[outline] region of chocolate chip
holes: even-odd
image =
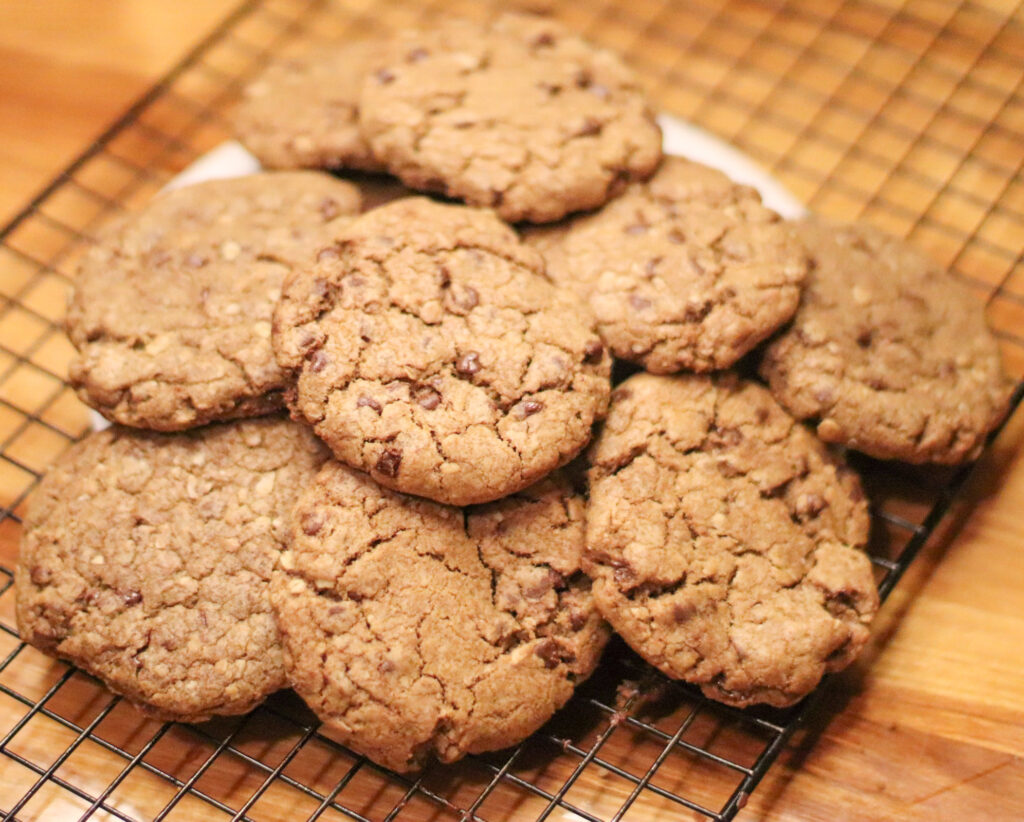
[[[580,630],[586,623],[588,618],[585,613],[577,610],[570,610],[569,615],[569,619],[570,627],[574,630]]]
[[[361,395],[356,402],[356,408],[368,407],[374,410],[379,415],[382,411],[382,407],[380,403],[373,398],[366,395]]]
[[[615,567],[613,575],[617,583],[622,584],[627,584],[635,578],[635,574],[632,568],[628,565],[624,564],[620,564]]]
[[[885,390],[888,386],[885,380],[877,376],[873,376],[866,379],[865,382],[871,389],[878,391]]]
[[[310,358],[310,370],[315,373],[319,373],[329,364],[330,360],[329,356],[321,349],[319,349],[314,352]]]
[[[479,304],[479,294],[472,286],[465,286],[455,299],[456,304],[461,308],[467,311],[471,310]]]
[[[667,239],[674,244],[685,244],[685,235],[677,229],[673,229],[667,234]]]
[[[450,271],[447,266],[441,265],[439,268],[439,283],[442,289],[445,289],[449,287],[451,283],[451,276]]]
[[[554,44],[555,40],[554,36],[549,32],[542,32],[531,41],[530,45],[535,48],[550,46]]]
[[[455,368],[458,373],[465,376],[473,376],[481,370],[481,365],[478,352],[470,351],[465,354],[456,361]]]
[[[536,400],[526,400],[518,404],[517,409],[517,415],[520,419],[524,419],[537,413],[544,408],[544,403]]]
[[[376,470],[382,475],[393,478],[397,476],[402,459],[402,452],[397,449],[387,449],[380,456],[376,464]]]
[[[141,593],[137,591],[130,591],[121,595],[126,606],[132,606],[138,604],[142,599]]]
[[[313,511],[303,515],[301,523],[302,530],[306,535],[313,536],[317,534],[322,528],[325,522],[323,515],[317,511]]]
[[[826,500],[819,494],[812,492],[800,497],[797,502],[796,509],[797,513],[803,518],[814,517],[826,508]]]
[[[586,88],[591,86],[593,82],[593,78],[589,71],[584,70],[580,70],[575,77],[576,85],[580,88]]]
[[[872,344],[873,332],[871,329],[867,329],[858,334],[856,341],[861,348],[867,348]]]
[[[616,388],[611,394],[611,400],[618,402],[624,401],[630,399],[632,396],[632,391],[628,388]]]
[[[579,128],[575,133],[575,136],[588,136],[599,135],[603,130],[603,123],[598,119],[591,117],[587,117]]]
[[[332,245],[319,250],[316,256],[317,262],[323,262],[327,260],[332,260],[337,259],[340,255],[340,250],[336,245]]]
[[[691,604],[676,603],[673,608],[673,618],[678,624],[686,621],[693,616],[697,609]]]
[[[392,673],[396,668],[395,664],[391,660],[387,659],[383,659],[378,665],[378,671],[383,674]]]
[[[755,415],[758,423],[766,423],[770,415],[769,409],[761,405],[757,410]]]
[[[385,85],[389,84],[396,79],[396,75],[390,70],[386,68],[381,68],[375,72],[375,77],[380,84]]]
[[[604,353],[604,345],[598,340],[591,340],[586,345],[584,349],[584,362],[591,364],[601,363]]]
[[[629,235],[637,235],[645,233],[648,231],[648,226],[643,223],[636,223],[626,227],[623,232]]]
[[[324,220],[332,220],[340,214],[340,206],[333,198],[325,197],[319,205],[319,210]]]
[[[655,273],[658,265],[661,261],[662,257],[656,257],[658,258],[653,258],[647,261],[645,265],[645,273],[648,277],[652,277]]]
[[[721,460],[717,462],[717,467],[721,475],[727,478],[733,478],[742,475],[743,471],[727,460]]]
[[[542,659],[546,668],[550,669],[554,668],[558,665],[560,654],[559,644],[554,640],[549,638],[540,643],[535,650],[536,655]]]
[[[357,603],[363,601],[366,597],[360,592],[355,590],[351,590],[346,592],[346,597],[350,600]]]
[[[629,299],[630,303],[635,310],[643,310],[651,307],[652,303],[649,299],[635,294],[631,294]]]
[[[49,582],[52,577],[50,570],[42,566],[35,565],[30,568],[30,578],[33,584],[39,585],[43,585]]]
[[[816,388],[813,392],[813,396],[816,401],[824,405],[830,405],[834,402],[835,396],[831,388],[825,386]]]
[[[410,63],[417,63],[429,56],[429,51],[422,47],[417,47],[408,53],[405,60]]]
[[[689,322],[700,322],[710,313],[713,306],[711,300],[706,299],[699,302],[689,302],[684,311],[684,318]]]
[[[198,268],[204,266],[207,262],[207,258],[197,253],[191,253],[186,257],[185,261],[188,266],[194,268]]]
[[[417,388],[414,395],[417,402],[420,406],[427,410],[433,410],[437,408],[441,401],[441,395],[434,389],[427,386],[422,386]]]

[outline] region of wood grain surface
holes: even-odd
[[[1024,818],[1024,485],[1024,414],[1018,414],[978,466],[961,501],[881,610],[870,648],[853,669],[839,676],[811,722],[792,742],[739,817],[751,820],[1018,820]],[[231,0],[10,0],[0,3],[0,222],[13,215],[84,147],[237,4]],[[751,72],[743,89],[716,86],[716,66],[764,44],[764,31],[799,30],[803,3],[719,3],[749,16],[754,35],[740,33],[691,54],[711,79],[703,90],[659,77],[658,104],[697,120],[754,153],[815,207],[839,217],[861,214],[899,232],[898,210],[882,214],[881,203],[905,198],[909,209],[923,212],[933,207],[914,198],[912,174],[886,189],[888,169],[870,157],[905,157],[923,144],[912,133],[900,147],[898,131],[863,130],[864,156],[847,154],[826,167],[828,140],[799,155],[804,166],[822,162],[818,181],[786,160],[795,130],[770,117],[788,106],[801,118],[798,97],[764,104],[764,129],[754,135],[729,114],[728,94],[757,93],[764,76]],[[932,121],[947,109],[906,119],[910,128],[927,129],[939,145],[959,139],[957,129],[975,128],[978,136],[958,165],[945,166],[940,150],[922,151],[921,174],[953,179],[964,174],[965,201],[945,217],[962,226],[973,199],[990,199],[992,184],[1020,193],[1021,118],[1005,120],[1000,143],[990,147],[985,125],[1002,117],[980,92],[964,101],[965,115],[936,130]],[[639,69],[650,75],[670,57],[662,34],[691,11],[647,0],[611,0],[589,32],[596,40],[641,55]],[[983,77],[985,86],[1020,89],[1021,75],[988,58],[984,48],[962,55],[988,36],[986,10],[1005,16],[1011,3],[977,3],[978,14],[965,17],[961,34],[927,44],[954,71]],[[817,130],[854,128],[857,107],[880,86],[808,74],[827,96],[815,121]],[[915,45],[922,27],[904,23],[902,4],[877,0],[889,23],[877,26],[867,12],[843,24],[855,33],[844,48]],[[935,227],[914,222],[913,237],[942,260],[977,270],[978,281],[1001,276],[999,264],[947,250],[938,214]],[[64,670],[38,655],[2,680],[25,693],[42,694]],[[51,761],[75,735],[56,727],[14,739],[19,755]],[[162,807],[171,786],[155,776],[136,780],[124,812]],[[63,446],[42,430],[14,443],[20,464],[41,466]],[[1021,250],[1023,196],[1016,196],[989,240]],[[56,799],[33,803],[22,819],[74,819],[89,803]],[[40,376],[0,386],[0,399],[25,408],[31,395],[53,389]],[[36,779],[27,769],[0,768],[0,809]],[[1024,66],[1024,37],[1019,14],[999,30],[999,47]],[[76,757],[75,774],[93,771],[100,786],[115,778],[118,770],[97,752]],[[181,759],[210,753],[175,745],[173,728],[158,746],[165,768],[185,767]],[[852,191],[865,177],[880,176],[874,199],[857,200],[844,186],[820,187],[824,175],[841,175]],[[76,714],[88,722],[105,696],[92,684],[82,682]],[[84,424],[81,408],[64,396],[48,407],[70,429]],[[0,565],[14,566],[17,530],[7,521],[0,523]],[[951,99],[949,72],[936,68],[920,87]],[[316,777],[326,792],[347,765],[335,755]],[[262,818],[304,818],[311,808],[270,804]],[[60,316],[59,290],[38,296],[39,313]],[[185,801],[173,818],[205,818],[206,806]],[[0,731],[24,709],[0,698]],[[920,2],[913,14],[941,18],[948,3]],[[1019,309],[998,307],[1006,328],[1023,331]],[[400,819],[448,819],[410,804]],[[253,756],[274,758],[271,742],[249,739]],[[501,819],[532,819],[529,803],[512,806]],[[54,363],[67,359],[66,343],[53,339],[50,354]],[[572,23],[583,4],[552,4]],[[219,777],[245,786],[258,778],[241,771]],[[0,472],[0,492],[6,504],[18,494]],[[985,172],[1007,159],[1011,170],[995,181]],[[122,723],[126,734],[151,734],[133,718]],[[624,21],[650,11],[646,30]],[[1012,351],[1007,358],[1019,378],[1022,358]],[[376,789],[382,796],[397,789],[380,777]],[[0,433],[6,433],[10,411],[0,407]],[[10,620],[10,596],[4,596],[0,618]],[[974,162],[985,151],[993,152],[990,166]],[[29,334],[33,316],[25,315],[23,333]],[[11,650],[0,636],[0,659]],[[1015,92],[1009,105],[1024,113]],[[663,785],[675,778],[665,765]],[[985,227],[988,212],[971,225]],[[829,2],[832,18],[844,13]],[[799,59],[782,51],[777,60]]]

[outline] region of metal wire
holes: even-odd
[[[316,40],[386,31],[447,10],[482,18],[498,2],[247,0],[18,213],[0,232],[0,781],[0,819],[73,818],[347,819],[544,820],[560,815],[592,822],[682,814],[715,820],[733,819],[816,703],[815,696],[789,710],[736,710],[706,700],[693,688],[666,681],[615,641],[598,671],[550,724],[520,746],[409,776],[390,773],[336,743],[294,696],[281,693],[247,716],[189,727],[146,721],[93,679],[20,643],[13,622],[13,565],[24,503],[48,463],[86,432],[89,421],[64,380],[69,351],[59,327],[60,298],[95,230],[118,212],[141,204],[182,167],[229,135],[223,117],[242,87],[274,53]],[[982,297],[1015,374],[1024,368],[1024,259],[1006,220],[1019,227],[1024,204],[1020,157],[999,150],[1017,138],[1010,112],[1021,110],[1024,69],[1014,60],[1024,42],[1020,9],[1001,13],[974,2],[951,4],[943,17],[928,2],[803,2],[765,6],[722,0],[677,4],[664,0],[590,3],[553,2],[552,11],[593,39],[626,52],[660,106],[720,133],[769,167],[813,207],[842,218],[864,217],[927,246]],[[881,526],[871,548],[882,597],[886,598],[954,503],[971,472],[902,469],[865,459],[859,461]]]

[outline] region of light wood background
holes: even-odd
[[[594,38],[628,53],[663,108],[691,117],[735,142],[777,172],[798,195],[833,217],[864,217],[911,238],[970,279],[1007,341],[1007,362],[1018,377],[1024,358],[1012,335],[1023,333],[1020,260],[1024,192],[1020,172],[1024,110],[1019,94],[1024,64],[1024,24],[1009,2],[973,3],[964,13],[945,2],[780,3],[722,2],[675,4],[649,0],[610,0],[596,17],[589,4],[545,3]],[[977,468],[965,497],[880,613],[871,647],[854,669],[841,676],[812,724],[794,740],[741,813],[741,820],[1016,820],[1024,818],[1024,453],[1024,414],[1018,414]],[[10,217],[236,4],[230,0],[9,0],[0,3],[0,223]],[[33,306],[13,332],[0,326],[0,367],[16,369],[0,391],[0,435],[18,431],[37,394],[58,390],[44,410],[54,427],[74,432],[85,424],[82,410],[53,377],[69,353],[55,335],[32,343],[29,358],[40,374],[19,371],[12,334],[37,335],[33,317],[59,318],[61,289],[56,285],[17,296],[18,282],[4,296]],[[26,652],[0,675],[0,681],[25,693],[42,694],[64,670]],[[27,471],[39,469],[67,443],[31,425],[6,451]],[[49,763],[75,736],[50,725],[14,737],[9,748],[34,761]],[[28,806],[21,819],[73,819],[88,806],[65,792],[49,790]],[[137,782],[120,807],[145,819],[167,796],[167,786],[155,777]],[[98,750],[58,773],[103,788],[119,771]],[[174,729],[160,744],[162,768],[185,774],[202,755]],[[0,809],[35,780],[33,774],[0,758]],[[390,806],[401,791],[379,776],[360,794],[365,809]],[[311,811],[286,799],[257,805],[252,818],[296,818]],[[608,813],[601,791],[620,791],[585,779],[572,798]],[[0,524],[0,564],[13,567],[18,531],[9,519]],[[105,695],[87,683],[80,686],[76,716],[95,717]],[[324,754],[316,783],[326,792],[348,764]],[[613,750],[645,770],[649,751],[627,735]],[[120,705],[125,746],[153,730]],[[0,470],[3,505],[20,502],[21,478]],[[25,708],[0,697],[0,734],[6,733]],[[417,16],[417,2],[388,4],[388,24]],[[260,781],[243,770],[225,775],[241,795]],[[399,818],[455,819],[412,803]],[[182,803],[175,818],[207,818],[205,805]],[[500,818],[529,819],[532,805],[511,803]],[[348,11],[373,18],[371,2],[341,3]],[[11,620],[10,592],[0,598],[0,619]],[[252,756],[271,756],[268,743],[253,739]],[[189,159],[184,152],[161,169],[169,174]],[[457,4],[464,14],[480,12],[470,0]],[[675,74],[664,70],[689,49]],[[0,658],[12,650],[1,636]],[[1009,294],[993,291],[1006,281]]]

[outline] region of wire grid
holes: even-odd
[[[336,743],[294,695],[284,691],[247,716],[187,727],[146,720],[94,679],[19,642],[14,625],[12,576],[25,501],[47,465],[88,430],[88,417],[64,379],[73,350],[58,326],[75,263],[102,222],[149,199],[172,176],[229,134],[223,115],[270,55],[304,49],[314,40],[382,33],[444,11],[483,18],[500,4],[493,2],[252,0],[245,2],[0,232],[0,787],[0,819],[323,819],[327,820],[732,819],[814,701],[788,710],[734,710],[705,700],[691,688],[663,680],[614,640],[599,671],[543,730],[518,747],[406,777],[385,771]],[[1020,240],[1024,201],[1020,136],[1024,128],[1024,32],[1020,10],[997,1],[952,3],[935,0],[796,0],[790,3],[717,0],[676,4],[668,0],[604,0],[583,4],[566,1],[540,4],[595,41],[621,51],[643,76],[657,105],[726,137],[771,170],[813,209],[840,218],[864,218],[909,238],[952,269],[983,299],[1013,375],[1024,373],[1024,268]],[[969,472],[898,467],[858,460],[877,517],[872,552],[882,595],[887,595],[952,503]]]

